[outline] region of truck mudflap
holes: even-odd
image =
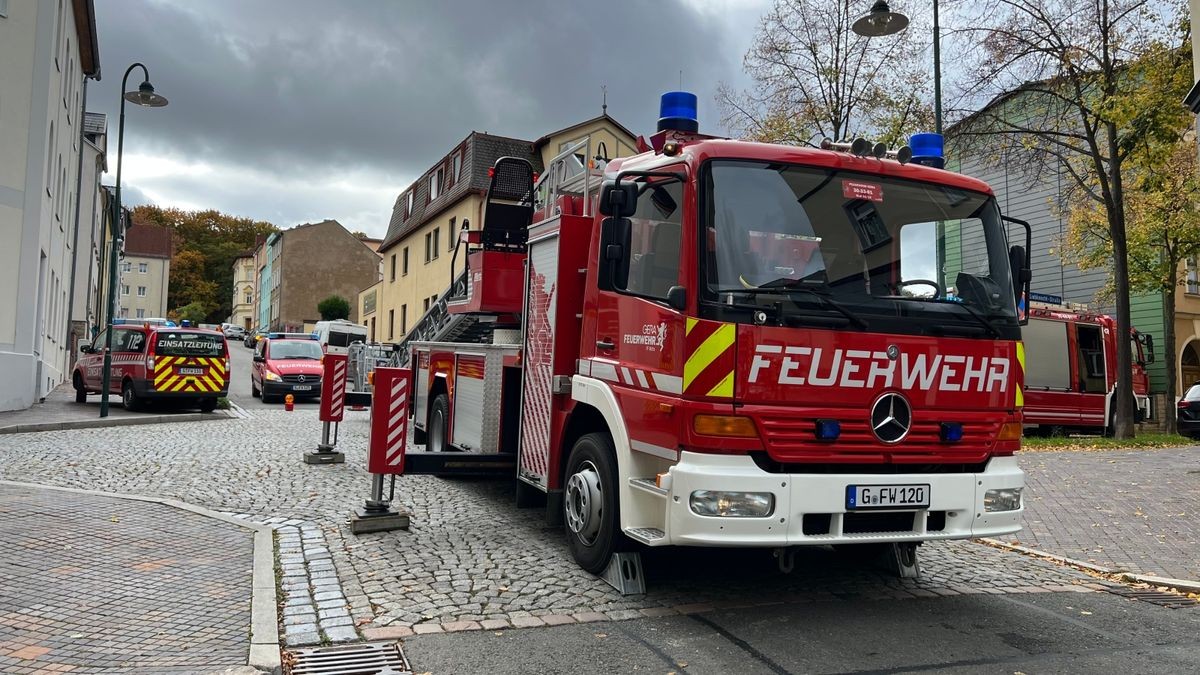
[[[658,487],[661,499],[623,504],[622,515],[626,534],[648,545],[751,546],[755,547],[925,541],[1003,536],[1021,530],[1023,475],[1014,457],[995,457],[978,473],[840,474],[779,474],[762,471],[749,456],[684,452]],[[757,504],[762,514],[714,515],[711,511],[742,499],[750,510]],[[912,503],[892,503],[898,494]],[[882,502],[877,501],[880,491],[888,491]],[[651,486],[634,485],[648,492]]]

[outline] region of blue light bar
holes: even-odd
[[[912,150],[912,163],[939,168],[944,168],[944,140],[942,134],[932,133],[918,133],[911,136],[909,144]]]
[[[815,435],[818,440],[836,440],[840,435],[840,423],[836,420],[820,419],[815,421],[815,427],[814,431]]]
[[[662,94],[660,101],[660,116],[657,127],[658,131],[669,130],[674,130],[693,133],[698,132],[698,99],[694,93],[683,91],[673,91]]]
[[[960,423],[945,422],[940,425],[940,436],[942,441],[949,442],[958,442],[962,440],[963,436],[963,425]]]

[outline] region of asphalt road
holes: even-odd
[[[720,611],[683,616],[543,628],[413,636],[404,640],[404,649],[416,672],[449,673],[740,673],[1009,673],[1176,673],[1200,671],[1200,607],[1170,609],[1101,592],[1086,594],[1060,592],[927,598],[911,600],[837,599],[821,603]]]
[[[251,382],[250,375],[254,350],[244,347],[242,342],[231,340],[229,344],[231,364],[230,399],[240,407],[248,409],[283,409],[283,403],[263,403],[260,398],[251,397]],[[298,400],[294,403],[296,408],[310,408],[315,409],[319,406],[318,399],[308,399]]]

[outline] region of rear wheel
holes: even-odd
[[[433,401],[429,415],[429,421],[427,425],[427,440],[426,449],[430,452],[445,452],[449,451],[448,440],[448,417],[449,411],[448,396],[444,393],[440,393]]]
[[[87,403],[87,392],[81,376],[78,372],[75,372],[73,376],[73,385],[75,392],[75,403]]]
[[[630,543],[620,530],[615,451],[612,440],[607,433],[591,433],[580,438],[573,446],[567,466],[567,476],[563,507],[569,547],[576,562],[586,571],[597,575],[604,570],[614,552],[626,548]]]
[[[202,413],[211,413],[216,409],[218,400],[215,398],[205,398],[199,400],[199,408]]]
[[[122,403],[125,410],[132,411],[136,411],[141,409],[142,403],[135,390],[131,381],[126,381],[122,387]]]

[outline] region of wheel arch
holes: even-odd
[[[629,483],[630,471],[632,463],[629,434],[622,414],[614,393],[609,385],[604,381],[576,374],[572,380],[572,398],[577,402],[576,407],[590,408],[596,412],[587,415],[598,414],[611,438],[616,455],[618,493],[621,510],[621,526],[622,532],[630,527],[630,509],[623,507],[632,503],[632,489]],[[564,433],[561,469],[564,474],[569,458],[570,446],[566,445],[567,437]],[[598,418],[588,417],[594,421]]]

